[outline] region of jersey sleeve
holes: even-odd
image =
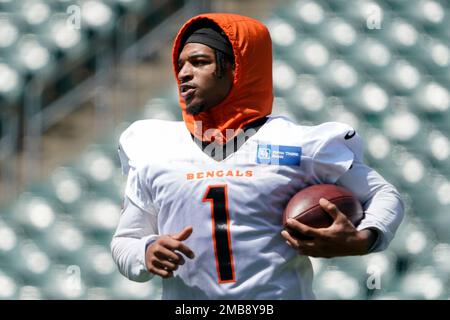
[[[329,122],[318,126],[319,133],[323,137],[313,155],[313,174],[318,183],[329,183],[334,184],[344,173],[348,171],[354,161],[363,161],[363,143],[361,138],[355,130],[350,126],[342,123],[334,122]]]
[[[137,142],[136,135],[137,127],[136,123],[134,123],[126,129],[121,135],[119,140],[118,153],[121,164],[122,173],[127,176],[131,167],[136,168],[137,164],[135,163],[137,155],[135,150]]]

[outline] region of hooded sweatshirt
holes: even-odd
[[[216,24],[222,29],[232,45],[235,63],[235,70],[232,88],[226,98],[219,104],[196,115],[187,114],[185,100],[179,95],[179,103],[182,110],[183,118],[189,132],[201,141],[208,142],[212,140],[211,135],[205,135],[205,131],[215,132],[215,142],[223,144],[232,138],[248,124],[271,113],[273,101],[272,74],[272,49],[270,35],[266,27],[260,22],[251,18],[235,14],[227,14],[215,13],[199,15],[189,20],[180,30],[175,39],[173,49],[173,66],[176,79],[179,87],[180,83],[178,76],[178,59],[182,44],[183,37],[193,23],[197,23],[201,20],[207,20]],[[232,129],[235,134],[226,136],[226,129]]]

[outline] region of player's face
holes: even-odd
[[[182,97],[185,101],[188,113],[197,114],[218,104],[226,98],[232,86],[234,73],[232,65],[227,63],[225,74],[220,79],[216,74],[217,66],[215,54],[213,49],[205,45],[197,43],[187,43],[184,47],[179,57],[178,64],[179,71],[178,76],[180,83],[180,92]]]

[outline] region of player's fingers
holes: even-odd
[[[176,240],[181,241],[187,240],[186,239],[192,234],[193,230],[192,226],[187,226],[180,232],[174,235],[172,235],[170,236]]]
[[[296,249],[297,249],[299,244],[299,240],[292,236],[288,231],[284,230],[281,233],[282,236],[287,240],[287,244]]]
[[[173,271],[178,269],[178,264],[177,264],[172,261],[163,259],[156,260],[154,264],[158,266],[160,268],[169,271]]]
[[[178,263],[179,265],[183,265],[185,262],[185,260],[181,254],[176,252],[177,255],[179,259]]]
[[[157,258],[161,259],[168,260],[172,261],[176,263],[179,263],[179,256],[169,248],[165,247],[167,246],[167,243],[162,243],[161,246],[157,247],[154,252],[154,254]]]
[[[321,198],[319,201],[320,206],[332,217],[333,221],[335,221],[338,219],[346,218],[345,216],[338,208],[335,204],[324,198]]]
[[[166,247],[167,248],[173,251],[177,250],[182,253],[189,258],[192,259],[195,257],[194,253],[190,248],[180,241],[176,240],[171,238],[170,240],[165,243]]]
[[[149,269],[149,272],[153,273],[162,277],[163,278],[169,278],[173,276],[173,272],[169,270],[167,270],[160,264],[157,263],[159,262],[155,262]]]
[[[318,229],[310,227],[297,221],[297,220],[291,218],[287,220],[287,226],[290,228],[295,230],[299,232],[303,235],[310,237],[316,237],[321,235],[320,231]]]
[[[179,251],[188,257],[188,258],[193,259],[195,256],[194,252],[187,246],[184,244],[180,242],[177,249]]]

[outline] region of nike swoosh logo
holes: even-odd
[[[355,137],[356,131],[354,130],[349,132],[345,135],[344,139],[346,140],[351,139],[354,135]]]

